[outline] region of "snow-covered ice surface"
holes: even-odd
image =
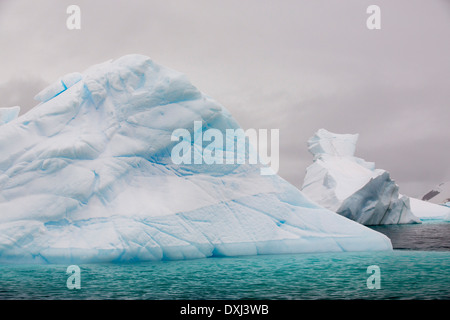
[[[75,263],[200,258],[204,257],[308,252],[392,250],[391,240],[381,234],[314,204],[298,190],[277,175],[262,176],[259,165],[238,165],[174,165],[170,158],[172,148],[177,142],[171,141],[172,130],[184,127],[192,131],[194,121],[203,120],[203,128],[231,129],[240,127],[226,109],[194,87],[184,75],[156,64],[145,56],[129,55],[116,60],[93,66],[81,74],[69,74],[42,91],[37,97],[41,103],[23,116],[0,127],[0,261],[20,263]]]
[[[450,221],[450,208],[444,205],[439,205],[432,203],[413,198],[410,198],[411,211],[418,217],[422,220],[436,219]]]
[[[74,72],[66,75],[43,90],[36,95],[34,99],[41,102],[45,102],[55,97],[59,94],[63,92],[78,82],[82,79],[82,75],[78,72]]]
[[[15,107],[5,108],[0,108],[0,126],[10,122],[18,118],[18,116],[20,112],[20,107],[18,106],[13,106]]]
[[[354,156],[358,134],[336,134],[320,128],[308,141],[309,150],[314,156],[314,162],[308,167],[302,188],[302,192],[315,202],[322,206],[360,223],[366,225],[420,223],[419,219],[410,211],[410,198],[399,195],[399,188],[391,178],[387,171],[375,168],[375,164]]]

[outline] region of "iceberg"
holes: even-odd
[[[313,203],[296,188],[277,175],[260,175],[261,164],[173,164],[171,151],[176,142],[170,140],[174,129],[183,128],[192,131],[193,121],[202,121],[203,129],[214,128],[222,131],[241,128],[224,107],[194,87],[184,75],[155,63],[150,58],[140,55],[128,55],[93,66],[83,72],[64,76],[37,95],[38,105],[9,124],[0,127],[0,258],[0,262],[17,263],[85,263],[188,259],[222,256],[315,252],[393,250],[390,240],[385,236]]]
[[[336,134],[320,128],[308,141],[308,149],[314,155],[313,163],[307,169],[303,185],[301,191],[313,201],[322,206],[341,215],[364,225],[400,224],[415,223],[420,223],[420,219],[412,213],[408,197],[400,195],[398,186],[387,171],[375,168],[375,164],[354,156],[358,134]]]

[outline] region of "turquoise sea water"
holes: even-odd
[[[79,265],[81,272],[81,289],[69,290],[66,285],[66,265],[0,265],[0,299],[284,299],[450,299],[450,253],[448,247],[450,223],[400,227],[386,227],[382,232],[401,239],[402,246],[408,242],[401,234],[410,236],[410,248],[397,249],[391,252],[360,252],[282,255],[221,258],[213,258],[185,261],[166,261],[123,264],[93,264]],[[368,289],[367,284],[367,268],[373,264],[380,267],[380,289]],[[418,236],[422,228],[433,225],[433,235],[428,237]],[[435,240],[437,236],[441,241],[441,246]],[[418,243],[422,245],[420,251],[416,248]],[[428,238],[435,239],[429,241],[430,246],[426,245]],[[398,240],[392,241],[395,247]]]

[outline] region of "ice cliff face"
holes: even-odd
[[[399,188],[391,178],[388,172],[375,168],[374,163],[367,162],[354,156],[358,134],[335,134],[321,128],[308,142],[309,151],[314,155],[314,163],[308,166],[302,190],[311,200],[341,215],[365,225],[398,224],[420,222],[420,220],[411,213],[409,198],[399,195]]]
[[[116,60],[93,66],[81,74],[75,73],[64,76],[35,97],[42,102],[26,114],[0,126],[0,262],[73,263],[202,258],[200,257],[354,250],[391,250],[389,238],[310,202],[294,187],[276,175],[262,177],[258,165],[208,165],[204,164],[176,165],[171,161],[172,131],[177,128],[192,129],[193,121],[202,121],[205,128],[227,129],[239,127],[228,111],[209,97],[201,93],[181,74],[158,65],[145,56],[129,55]]]

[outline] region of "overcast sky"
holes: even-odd
[[[243,128],[280,128],[280,175],[296,186],[301,187],[306,168],[313,160],[307,149],[305,141],[321,127],[337,133],[360,133],[356,154],[368,161],[375,161],[377,167],[388,170],[399,185],[401,193],[412,196],[421,196],[439,183],[450,180],[450,0],[387,0],[381,1],[347,0],[343,1],[307,0],[183,0],[174,1],[100,0],[79,1],[52,0],[0,0],[0,107],[20,105],[25,112],[34,106],[33,97],[47,85],[66,73],[85,70],[91,65],[132,53],[148,55],[158,63],[186,74],[200,90],[216,99],[232,113]],[[66,9],[72,3],[81,7],[81,30],[68,30],[66,26]],[[381,7],[381,30],[370,30],[366,28],[367,8],[371,3]]]

